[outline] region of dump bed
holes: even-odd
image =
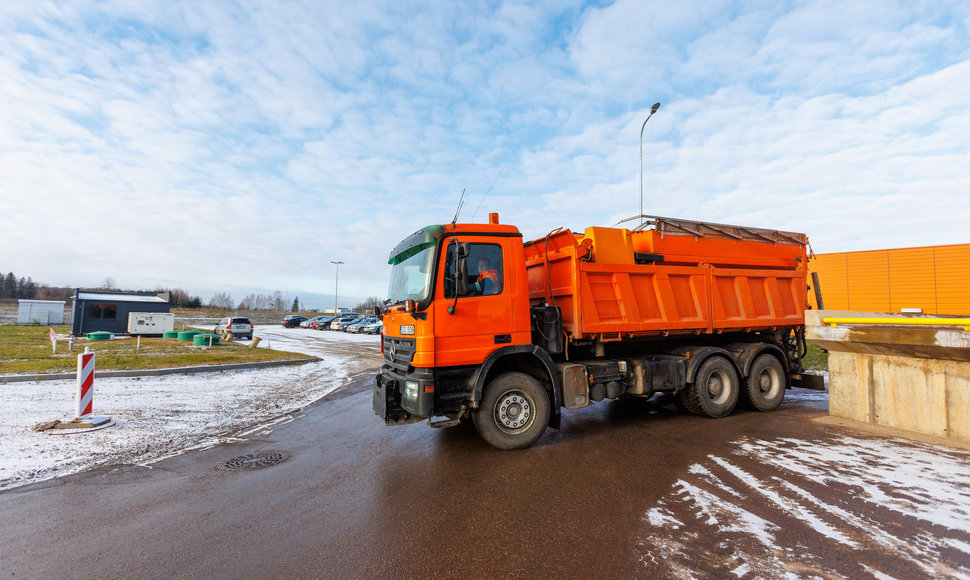
[[[563,229],[525,244],[526,265],[531,302],[558,306],[562,310],[563,327],[573,340],[598,337],[603,340],[617,340],[630,336],[666,333],[709,333],[771,329],[803,325],[806,305],[807,237],[803,234],[665,218],[651,218],[635,229],[590,227],[582,235]]]

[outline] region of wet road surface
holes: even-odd
[[[421,424],[388,428],[371,412],[371,373],[362,373],[320,403],[243,436],[244,441],[174,457],[147,467],[122,466],[85,473],[0,493],[0,572],[9,577],[75,576],[126,577],[212,576],[217,577],[491,578],[500,577],[826,577],[969,577],[970,563],[970,453],[847,432],[812,420],[825,415],[826,400],[816,395],[791,398],[774,414],[741,411],[723,420],[708,420],[681,413],[662,401],[613,401],[564,414],[562,431],[549,430],[534,448],[507,453],[490,448],[469,425],[438,431]],[[264,469],[231,471],[216,468],[223,462],[250,452],[287,451],[289,460]]]

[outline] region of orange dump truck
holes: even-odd
[[[469,417],[485,440],[500,449],[530,447],[549,426],[559,429],[562,409],[577,409],[607,398],[643,397],[667,392],[692,413],[717,418],[731,414],[739,400],[759,412],[776,410],[792,383],[818,388],[818,382],[801,373],[800,357],[804,355],[804,312],[806,308],[807,236],[799,233],[645,216],[634,229],[590,227],[581,235],[562,228],[534,241],[524,242],[519,231],[491,214],[488,224],[449,224],[426,227],[403,240],[391,253],[392,274],[385,308],[382,347],[384,362],[375,382],[373,410],[390,426],[428,420],[432,427],[452,426]]]

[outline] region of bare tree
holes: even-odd
[[[285,303],[281,291],[275,291],[272,298],[271,303],[271,309],[275,311],[282,312],[285,308]]]
[[[370,297],[365,300],[357,305],[355,309],[358,312],[369,312],[373,311],[374,307],[383,305],[383,301],[379,297],[373,296],[375,297]]]
[[[250,311],[255,310],[256,306],[256,297],[254,294],[250,294],[241,301],[237,307],[238,310],[243,310]]]
[[[230,294],[220,292],[215,294],[209,303],[209,307],[212,308],[227,310],[232,310],[235,303],[234,303]]]

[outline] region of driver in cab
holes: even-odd
[[[487,259],[482,258],[478,262],[478,269],[479,275],[473,286],[473,291],[481,295],[488,295],[500,293],[500,278],[497,270],[491,267]]]

